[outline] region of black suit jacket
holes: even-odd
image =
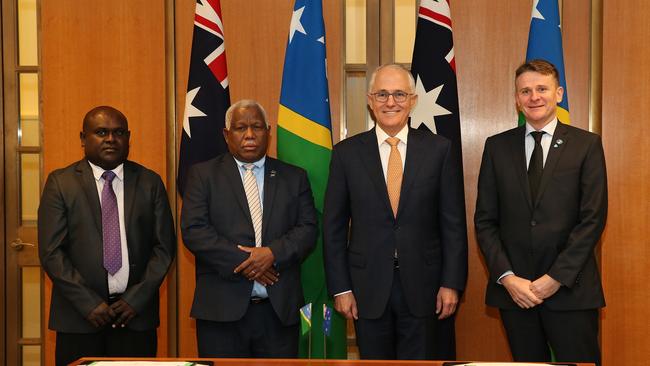
[[[194,254],[196,262],[196,287],[190,316],[199,319],[217,321],[236,321],[243,317],[249,305],[253,283],[240,274],[234,274],[233,270],[247,258],[249,254],[238,249],[236,245],[255,246],[254,230],[240,173],[232,154],[226,153],[206,162],[191,167],[184,195],[181,222],[181,227],[184,244]],[[305,171],[267,156],[265,164],[263,202],[262,245],[270,248],[275,257],[275,266],[280,274],[278,283],[266,287],[272,305],[280,320],[286,325],[296,324],[299,320],[299,309],[304,303],[300,278],[300,264],[315,245],[317,228],[316,214],[310,185]]]
[[[543,305],[555,310],[576,310],[602,307],[605,303],[599,274],[594,254],[594,249],[599,240],[605,224],[607,209],[607,185],[605,163],[600,136],[558,122],[544,168],[538,196],[531,200],[527,174],[525,151],[525,125],[488,138],[486,142],[479,177],[475,224],[479,244],[489,271],[489,280],[486,293],[486,304],[511,310],[517,307],[504,287],[495,282],[505,272],[511,270],[519,276],[533,281],[546,273],[563,285],[554,295],[544,301]]]
[[[381,164],[375,128],[338,143],[333,150],[324,209],[324,255],[328,290],[331,296],[351,289],[355,295],[360,318],[377,318],[382,314],[388,300],[394,273],[393,265],[394,249],[398,250],[402,285],[409,309],[414,316],[434,315],[437,292],[440,286],[464,290],[467,276],[467,240],[462,176],[459,163],[453,161],[449,140],[429,132],[409,128],[404,171],[397,217],[393,217]]]
[[[58,331],[76,333],[89,333],[97,331],[85,318],[97,306],[108,299],[107,273],[103,266],[103,250],[100,200],[90,164],[84,159],[65,168],[53,171],[48,177],[42,195],[38,212],[38,234],[41,265],[53,283],[49,328]],[[154,172],[134,162],[126,161],[124,165],[124,211],[129,260],[129,278],[127,288],[121,298],[137,311],[137,316],[128,323],[128,327],[135,330],[153,329],[159,325],[159,288],[175,254],[176,240],[173,221],[165,188],[159,176]]]

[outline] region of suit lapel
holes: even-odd
[[[230,154],[226,154],[221,161],[221,167],[217,167],[217,171],[223,170],[228,181],[232,188],[232,192],[244,214],[252,228],[252,221],[247,199],[245,193],[241,176],[238,166],[234,159]]]
[[[139,178],[140,173],[138,169],[132,164],[128,160],[124,164],[124,180],[123,184],[124,190],[124,211],[125,229],[128,236],[132,214],[135,199],[135,194],[136,188]]]
[[[277,177],[276,162],[267,156],[265,164],[264,182],[263,201],[263,210],[262,233],[263,239],[266,235],[266,230],[268,227],[268,221],[270,217],[277,188]]]
[[[541,180],[537,196],[535,201],[535,205],[538,203],[551,177],[563,151],[569,140],[568,130],[565,125],[558,121],[551,143],[549,147],[549,151],[544,166]]]
[[[530,209],[533,207],[531,198],[530,187],[528,181],[526,158],[525,141],[525,125],[518,128],[510,137],[510,147],[511,151],[510,155],[513,160],[513,165],[521,187],[521,189],[525,196]]]
[[[412,133],[412,129],[409,128],[408,140],[404,170],[402,185],[400,191],[400,197],[397,214],[398,218],[405,203],[406,196],[415,180],[415,178],[421,166],[425,154],[423,145],[420,134]]]
[[[101,207],[97,190],[97,186],[89,163],[85,159],[77,162],[76,171],[77,177],[80,181],[80,185],[83,189],[85,195],[90,209],[93,214],[93,220],[98,231],[101,235],[102,230],[101,219]]]
[[[385,179],[380,158],[376,135],[375,127],[363,135],[360,140],[362,146],[360,156],[366,170],[382,201],[384,202],[386,209],[390,211],[392,217],[392,212]]]

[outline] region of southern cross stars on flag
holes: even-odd
[[[458,122],[458,104],[455,69],[455,63],[449,5],[447,1],[422,0],[418,12],[418,22],[411,70],[416,81],[416,92],[418,96],[418,103],[411,113],[411,127],[416,128],[424,124],[433,134],[447,130]],[[448,134],[441,133],[444,137]]]
[[[453,42],[450,9],[448,0],[422,0],[418,12],[417,28],[412,61],[411,71],[416,81],[416,92],[418,96],[418,103],[412,111],[410,123],[413,128],[426,128],[432,132],[448,138],[452,143],[452,154],[462,165],[460,126],[455,60]]]
[[[189,168],[192,164],[210,159],[226,151],[226,146],[222,133],[224,126],[225,112],[230,105],[223,25],[221,15],[220,0],[196,0],[193,37],[188,83],[183,122],[183,130],[181,139],[180,150],[178,180],[178,190],[182,195],[185,185],[185,179]]]

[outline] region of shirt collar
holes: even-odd
[[[251,164],[254,164],[256,168],[260,169],[260,170],[264,168],[266,156],[263,156],[262,158],[257,161],[256,161]],[[247,163],[240,161],[233,156],[233,158],[240,169],[245,169],[244,165],[249,163]]]
[[[542,131],[548,134],[552,137],[557,126],[558,122],[558,120],[556,116],[555,118],[540,130],[539,131]],[[525,136],[529,136],[531,132],[537,131],[537,130],[532,127],[527,121],[526,124],[526,131]]]
[[[88,161],[89,164],[92,170],[95,180],[99,181],[102,176],[102,175],[106,170]],[[124,171],[124,164],[122,163],[112,170],[113,172],[120,181],[123,181]]]
[[[381,127],[377,126],[376,126],[375,130],[377,136],[378,146],[385,142],[385,140],[389,137],[390,137]],[[408,130],[409,128],[407,123],[394,137],[396,137],[402,142],[407,145],[408,134]]]

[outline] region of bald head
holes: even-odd
[[[119,122],[124,124],[124,128],[128,131],[128,122],[126,116],[120,111],[110,106],[99,106],[94,108],[87,112],[83,120],[83,124],[82,129],[86,132],[91,123],[98,118],[108,118],[113,119]]]

